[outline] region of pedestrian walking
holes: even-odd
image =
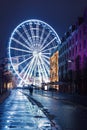
[[[33,93],[33,85],[31,85],[29,89],[30,91],[30,95],[34,94]]]

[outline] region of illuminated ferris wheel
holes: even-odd
[[[45,79],[49,78],[50,72],[50,57],[53,52],[58,49],[58,45],[60,42],[60,40],[57,34],[53,28],[51,26],[44,22],[40,20],[32,19],[33,20],[28,20],[23,22],[16,27],[12,33],[9,42],[9,56],[11,64],[13,68],[13,69],[18,76],[21,80],[21,82],[25,82],[24,83],[28,82],[30,78],[35,77],[41,77],[44,79]]]

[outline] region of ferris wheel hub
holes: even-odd
[[[37,51],[39,50],[34,50],[36,51],[33,51],[33,55],[34,57],[38,57],[41,56],[41,52]]]

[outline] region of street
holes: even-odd
[[[87,107],[83,105],[81,105],[75,102],[75,103],[71,101],[67,99],[66,100],[67,96],[66,94],[64,98],[61,93],[61,97],[60,99],[60,95],[55,95],[53,96],[57,98],[53,98],[52,95],[49,94],[49,91],[47,92],[43,92],[43,94],[40,92],[34,93],[33,96],[34,99],[38,100],[38,102],[39,102],[45,107],[42,109],[46,109],[47,113],[48,111],[49,116],[52,120],[56,122],[57,125],[61,127],[62,130],[87,130]],[[47,95],[48,92],[48,96]],[[86,103],[86,100],[85,101]]]
[[[0,130],[10,130],[8,129],[15,130],[21,130],[19,129],[28,130],[51,130],[51,126],[50,122],[40,109],[36,105],[32,105],[31,101],[30,103],[29,101],[22,93],[17,90],[13,90],[10,95],[9,98],[6,99],[4,103],[0,104]]]
[[[57,130],[87,130],[87,122],[86,124],[87,118],[87,107],[83,105],[77,104],[71,101],[68,101],[68,100],[65,95],[65,100],[61,93],[61,97],[60,99],[60,95],[55,95],[55,92],[54,95],[55,98],[53,98],[50,92],[44,92],[42,93],[41,91],[37,92],[34,91],[33,96],[29,95],[29,91],[27,90],[19,90],[15,89],[11,91],[11,95],[1,104],[0,105],[0,130],[9,130],[9,129],[13,130],[17,130],[21,129],[26,130]],[[52,126],[53,121],[54,122],[56,126]],[[46,94],[48,93],[48,95]]]

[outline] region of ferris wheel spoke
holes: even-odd
[[[37,65],[38,59],[36,57],[36,59],[33,66],[32,67],[30,73],[30,78],[32,75],[32,73]]]
[[[39,43],[39,21],[36,26],[36,43]]]
[[[39,72],[41,78],[42,76],[42,72],[43,74],[40,62],[40,60],[38,60],[39,64],[38,68],[39,66]]]
[[[47,78],[50,73],[49,68],[46,64],[44,65],[47,75],[48,73]]]
[[[58,48],[58,46],[54,46],[52,47],[47,48],[49,49],[42,50],[43,53],[50,50],[57,48]]]
[[[38,69],[39,73],[38,71],[40,78],[41,76],[41,74],[40,65],[38,65]]]
[[[30,25],[29,23],[30,27],[31,35],[33,43],[34,45],[35,43],[35,36],[34,38],[35,35],[33,29],[32,22]]]
[[[45,63],[44,59],[43,61],[44,67],[47,73],[48,72],[49,74],[49,68],[47,64],[48,63]],[[48,76],[47,75],[47,77],[48,77]]]
[[[44,76],[47,77],[48,77],[47,72],[46,74],[46,69],[44,64],[42,64],[42,65],[44,72]]]
[[[34,63],[35,58],[34,56],[30,64],[29,65],[29,70],[26,78],[27,80],[30,74],[30,72],[32,68]]]
[[[19,30],[16,30],[16,33],[22,38],[25,43],[29,46],[29,42],[27,40],[22,34]]]
[[[52,53],[48,52],[43,52],[42,55],[50,55]]]
[[[33,67],[34,61],[35,60],[35,57],[32,58],[32,60],[30,61],[30,63],[29,63],[29,71],[28,71],[28,74],[30,74],[31,68]],[[29,76],[29,75],[28,76]]]
[[[24,45],[23,43],[18,40],[14,38],[11,39],[20,45],[26,48],[31,51],[31,48],[30,50],[29,46]]]
[[[30,62],[28,62],[25,68],[22,72],[23,73],[23,71],[26,69],[25,73],[24,73],[24,75],[23,75],[23,80],[27,79],[25,78],[28,75],[29,67],[30,67],[30,65],[33,59]],[[27,69],[26,68],[27,68]],[[26,80],[27,81],[27,80]]]
[[[55,36],[51,41],[46,44],[41,50],[42,51],[53,42],[56,38]]]
[[[32,72],[34,72],[34,70],[37,65],[37,61],[36,60],[35,64],[32,69],[30,76],[32,76]]]
[[[31,57],[30,57],[25,60],[24,60],[18,64],[18,66],[24,63],[33,57],[32,55]]]
[[[46,66],[50,66],[50,62],[45,58],[43,56],[43,62],[44,62]]]
[[[43,60],[46,61],[47,64],[50,65],[49,61],[45,58],[43,56]]]
[[[23,82],[22,80],[25,80],[24,79],[24,75],[22,73],[24,73],[27,67],[28,67],[28,63],[24,68],[24,70],[23,68],[20,74],[19,72],[19,74],[22,78],[22,79],[20,82],[19,85]],[[21,76],[23,75],[23,77]]]
[[[19,51],[27,53],[31,52],[26,50],[13,47],[11,47],[9,48],[15,51]]]
[[[47,60],[43,59],[44,64],[45,68],[49,75],[50,70],[49,65],[50,67],[50,64]]]
[[[36,67],[34,70],[34,75],[32,76],[36,77]]]
[[[29,56],[31,54],[27,54],[25,55],[21,55],[15,56],[11,56],[11,58],[19,58]]]
[[[29,65],[27,64],[22,70],[19,74],[22,75],[22,73],[24,73],[26,69]]]
[[[22,79],[21,80],[18,84],[18,86],[21,86],[23,82]]]
[[[30,35],[27,29],[26,29],[25,25],[22,25],[24,31],[31,45],[32,45],[32,40]],[[29,44],[29,46],[30,46],[30,45]]]
[[[30,76],[31,77],[36,65],[37,65],[37,60],[39,59],[36,59],[35,63],[34,61],[34,64],[31,69]]]
[[[42,56],[43,57],[47,58],[49,60],[51,58],[43,53]]]
[[[43,59],[43,57],[46,58],[48,61],[50,59],[51,53],[44,53],[41,55]]]
[[[49,36],[50,36],[50,32],[49,32],[46,37],[42,43],[41,47],[42,49],[45,43],[46,43]]]
[[[27,70],[26,73],[26,79],[27,81],[30,76],[29,73],[30,69],[31,70],[30,66],[31,67],[34,61],[34,57],[31,61],[30,65],[29,65]]]
[[[40,44],[41,44],[44,38],[44,36],[45,28],[43,28],[40,38]]]
[[[44,66],[47,73],[49,74],[51,73],[49,73],[50,71],[50,70],[47,64],[47,63],[44,62]],[[47,76],[48,78],[48,75]]]
[[[25,80],[25,83],[27,81],[26,78],[25,78],[28,73],[29,69],[29,64],[27,64],[27,69],[24,74],[23,76],[23,80]]]
[[[41,61],[42,60],[38,59],[39,64],[38,68],[40,69],[39,72],[40,74],[41,72],[40,76],[42,77],[44,74],[43,73],[43,69],[44,71],[42,64],[41,65]]]
[[[41,64],[44,71],[46,78],[47,76],[47,75],[44,65],[44,63],[41,57],[40,58]]]

